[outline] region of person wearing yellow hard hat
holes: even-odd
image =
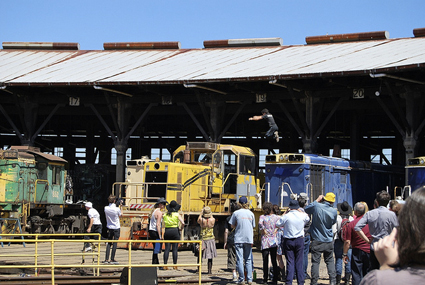
[[[337,221],[337,210],[333,206],[335,199],[335,193],[330,192],[325,195],[321,195],[312,203],[305,207],[305,212],[311,215],[312,221],[310,229],[311,243],[311,284],[316,285],[319,278],[319,270],[322,253],[324,257],[330,279],[330,284],[336,284],[336,273],[333,252],[334,249],[333,244],[333,240],[334,236],[332,227]]]

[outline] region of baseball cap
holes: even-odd
[[[335,202],[335,194],[331,192],[330,192],[326,193],[326,194],[324,198],[324,200],[328,202],[333,203]]]
[[[248,201],[246,197],[245,196],[241,196],[239,199],[239,203],[244,204],[246,204]]]
[[[92,208],[93,206],[91,202],[86,202],[85,205],[85,207]]]
[[[299,204],[297,200],[290,200],[289,204],[289,208],[292,209],[297,209],[299,208]]]

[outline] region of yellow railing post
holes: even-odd
[[[198,267],[199,279],[199,285],[201,285],[202,269],[202,239],[199,244],[199,258],[198,263],[199,263]]]
[[[55,272],[56,268],[70,268],[75,267],[88,268],[97,267],[98,276],[100,276],[100,268],[107,267],[128,267],[128,284],[131,285],[132,269],[142,267],[147,268],[154,267],[157,269],[164,264],[132,264],[132,244],[136,242],[153,243],[180,243],[184,242],[194,244],[192,245],[198,244],[200,249],[202,248],[202,240],[189,240],[185,241],[177,240],[113,240],[106,240],[104,241],[114,243],[123,242],[127,243],[129,247],[128,260],[127,264],[113,265],[108,265],[100,264],[100,235],[98,235],[98,241],[99,245],[97,253],[92,252],[92,256],[97,255],[97,264],[72,264],[72,260],[70,257],[70,263],[62,264],[63,263],[55,264],[58,260],[54,260],[56,256],[81,256],[81,253],[70,252],[62,252],[59,248],[59,251],[56,255],[54,247],[56,243],[63,244],[63,243],[76,242],[80,244],[86,242],[86,240],[77,240],[55,239],[40,239],[39,237],[49,236],[52,237],[52,235],[36,234],[23,234],[27,236],[35,236],[35,239],[27,239],[26,242],[31,243],[35,243],[35,254],[26,253],[24,254],[0,254],[0,259],[4,259],[4,257],[34,257],[34,265],[0,265],[0,268],[35,268],[35,276],[39,277],[39,269],[45,268],[47,269],[51,268],[51,284],[55,285]],[[198,257],[198,263],[180,264],[175,264],[175,266],[195,266],[198,270],[199,285],[201,284],[202,270],[202,250],[201,250]],[[51,253],[40,253],[40,243],[48,245],[50,243]],[[39,257],[48,257],[50,254],[50,264],[39,264]],[[11,242],[15,243],[20,241],[12,239],[2,240],[5,242]],[[16,236],[16,234],[0,234],[2,236]],[[57,234],[56,237],[63,236],[67,236],[64,234]],[[74,234],[77,236],[82,236],[85,234]],[[89,255],[83,251],[82,255]],[[88,234],[92,236],[96,234]]]
[[[55,281],[54,272],[55,267],[54,264],[54,240],[51,240],[51,277],[52,285],[55,285],[54,279]]]
[[[35,246],[35,267],[36,265],[35,270],[35,276],[38,277],[38,267],[37,269],[38,261],[38,235],[36,235],[35,238],[36,239]]]
[[[129,253],[129,259],[128,264],[129,262],[128,271],[128,284],[131,285],[132,266],[131,258],[132,248],[132,242],[131,239],[128,243]]]

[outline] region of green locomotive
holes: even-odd
[[[75,233],[83,231],[86,218],[83,214],[84,204],[73,203],[71,185],[67,184],[67,161],[57,156],[41,152],[39,148],[28,146],[13,146],[7,150],[0,150],[0,217],[2,222],[2,232],[6,233],[6,227],[19,220],[23,230],[32,233]]]

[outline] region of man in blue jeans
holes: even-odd
[[[244,276],[244,268],[246,268],[247,274],[247,280],[248,284],[252,284],[253,278],[253,273],[252,275],[253,267],[252,257],[253,235],[253,230],[255,226],[255,218],[253,213],[249,210],[249,206],[248,201],[246,197],[242,196],[239,201],[241,208],[233,213],[229,221],[233,228],[235,228],[234,243],[235,248],[236,252],[236,256],[237,260],[236,265],[239,276],[237,284],[241,285],[245,285]]]
[[[309,230],[311,225],[311,217],[309,222],[305,224],[304,229],[304,242],[303,257],[303,269],[305,280],[307,279],[311,279],[307,272],[308,264],[308,256],[310,248],[310,243],[311,243]],[[307,204],[308,198],[308,197],[306,193],[300,193],[298,199],[297,199],[301,210],[304,212],[306,211],[304,209]]]
[[[305,207],[305,213],[312,215],[312,222],[310,230],[310,234],[312,239],[311,246],[311,285],[317,285],[319,277],[319,271],[321,256],[323,253],[329,276],[331,285],[336,285],[336,273],[333,252],[334,248],[333,243],[333,232],[332,227],[337,221],[337,210],[331,207],[335,201],[335,194],[328,192],[325,196],[321,195],[312,203]]]
[[[300,210],[299,204],[297,200],[290,200],[289,205],[289,211],[282,215],[276,224],[276,227],[283,227],[284,231],[283,238],[283,248],[285,252],[287,267],[286,285],[292,285],[292,281],[295,274],[296,273],[297,284],[302,285],[304,284],[305,277],[303,269],[304,237],[304,226],[311,220],[304,211]]]

